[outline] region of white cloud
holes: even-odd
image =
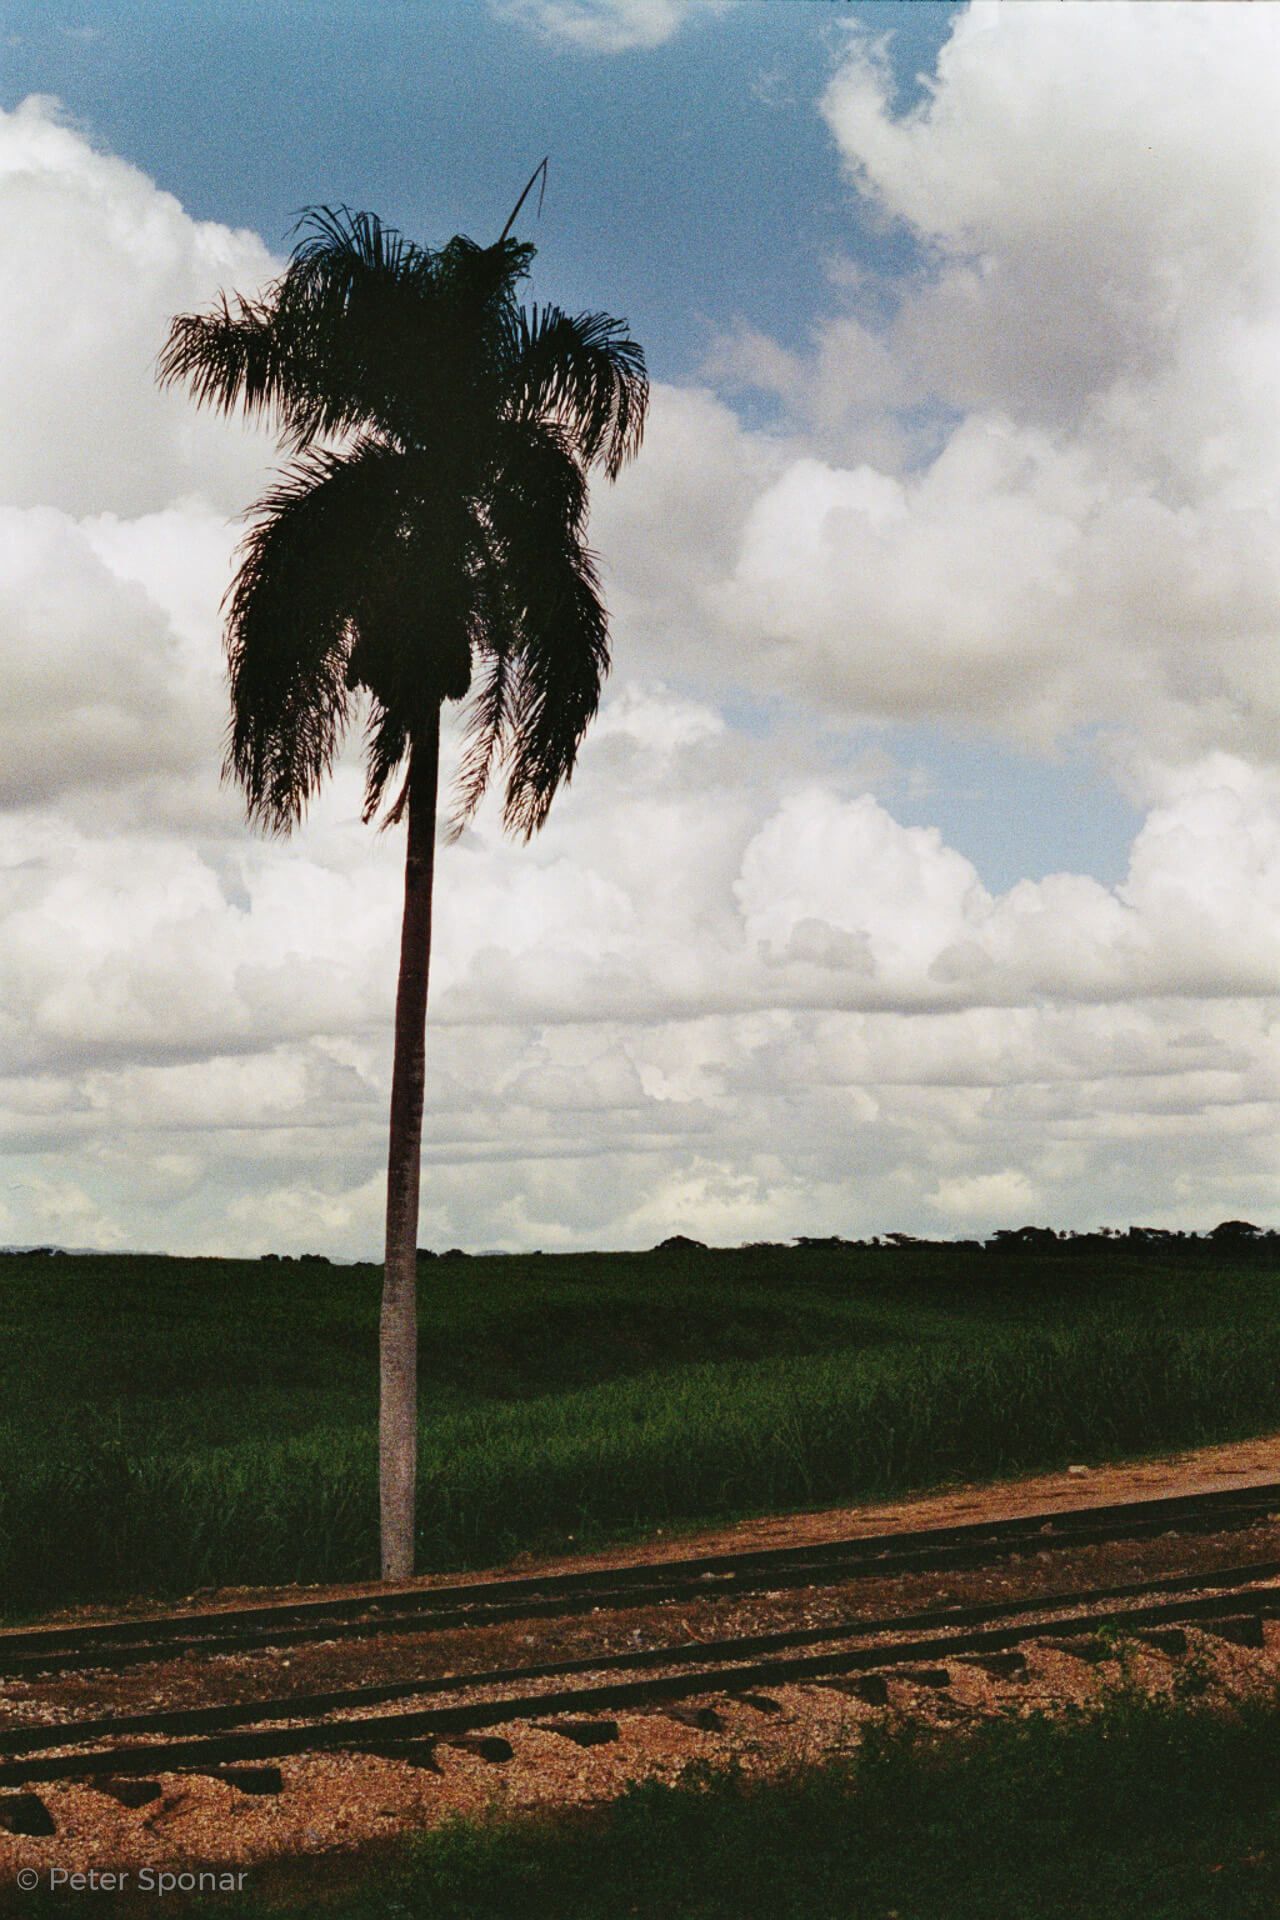
[[[1246,400],[1259,381],[1274,401],[1277,375],[1265,365],[1273,332],[1280,242],[1275,206],[1280,167],[1274,136],[1280,25],[1270,7],[1212,9],[1119,0],[1102,10],[1083,0],[1039,10],[979,3],[958,16],[927,99],[905,116],[894,116],[884,52],[860,35],[827,92],[825,112],[854,182],[886,215],[909,224],[935,251],[937,264],[908,304],[906,330],[920,376],[968,406],[1007,408],[1024,421],[1074,426],[1107,400],[1193,400],[1188,387],[1211,373],[1217,399]],[[1274,406],[1257,423],[1232,409],[1232,432],[1260,431],[1263,449],[1275,450]]]
[[[632,689],[614,702],[548,832],[528,850],[499,840],[490,814],[440,860],[423,1238],[484,1244],[627,1244],[702,1221],[704,1237],[1010,1224],[1017,1200],[1086,1225],[1124,1202],[1118,1170],[1140,1168],[1148,1212],[1213,1210],[1225,1178],[1235,1211],[1256,1214],[1272,1167],[1280,1083],[1273,958],[1280,947],[1280,801],[1274,777],[1221,758],[1170,777],[1118,889],[1064,874],[993,896],[937,830],[903,827],[870,796],[806,784],[786,796],[692,777],[724,723],[678,696]],[[15,1164],[54,1180],[67,1163],[103,1218],[148,1221],[134,1236],[210,1250],[221,1244],[371,1251],[384,1135],[399,847],[357,826],[353,780],[294,845],[193,843],[133,832],[110,842],[17,818],[0,852],[8,894],[1,1001],[11,1088],[0,1101]]]
[[[554,45],[587,54],[610,54],[655,47],[671,39],[693,14],[719,11],[724,0],[489,0],[491,12],[537,33]]]
[[[980,1231],[999,1224],[1270,1217],[1280,1134],[1280,777],[1273,767],[1277,688],[1272,208],[1255,100],[1272,73],[1231,12],[1210,55],[1190,9],[1012,8],[961,22],[925,108],[896,121],[866,42],[852,45],[827,107],[843,149],[886,214],[913,222],[933,252],[888,330],[836,315],[798,357],[743,329],[722,363],[783,393],[795,420],[789,437],[749,432],[712,390],[659,388],[645,455],[595,507],[622,673],[546,833],[528,848],[502,840],[491,809],[440,859],[422,1240],[432,1244],[641,1245],[674,1230],[738,1240],[799,1232]],[[0,1116],[6,1238],[255,1251],[270,1246],[370,1255],[378,1248],[401,847],[361,827],[354,757],[289,845],[252,840],[216,779],[225,707],[217,615],[236,533],[226,519],[260,490],[263,442],[154,391],[150,366],[171,313],[273,270],[255,238],[207,226],[38,104],[0,120],[0,298],[15,351],[0,378],[0,708]],[[826,746],[821,726],[935,715],[1039,743],[1099,722],[1143,737],[1116,759],[1147,814],[1120,885],[1063,872],[993,893],[940,826],[909,826]],[[1107,326],[1093,326],[1079,274],[1106,263]],[[924,403],[945,423],[936,457],[902,413]],[[1187,135],[1168,102],[1194,65],[1201,85]],[[741,689],[777,702],[772,727],[724,702]],[[1044,302],[1044,332],[1013,324]]]
[[[105,511],[132,516],[166,507],[179,495],[198,492],[227,512],[238,512],[259,487],[268,446],[261,436],[197,412],[182,393],[156,391],[155,364],[174,313],[207,305],[222,286],[252,294],[277,268],[257,236],[190,218],[174,198],[125,161],[95,149],[50,99],[33,96],[11,113],[0,113],[0,332],[8,345],[0,365],[0,499],[13,506],[55,507],[76,516]]]
[[[943,844],[937,829],[902,828],[867,794],[846,803],[821,790],[809,790],[788,798],[746,849],[737,889],[746,935],[769,965],[797,959],[879,981],[919,982],[937,953],[938,926],[962,926],[989,902],[970,863]]]
[[[784,469],[787,447],[762,436],[745,433],[732,410],[708,391],[656,383],[653,389],[643,455],[624,472],[615,486],[594,494],[591,525],[592,543],[599,549],[615,631],[625,634],[629,655],[674,678],[693,678],[722,689],[749,678],[730,631],[714,614],[714,598],[734,564],[744,523],[755,502]]]
[[[8,346],[0,366],[0,638],[5,658],[5,698],[0,707],[0,804],[27,807],[78,794],[158,820],[192,811],[192,775],[205,775],[223,734],[225,700],[218,663],[217,609],[236,533],[227,523],[261,491],[270,449],[264,435],[199,413],[184,394],[157,390],[154,365],[174,313],[207,305],[221,285],[252,292],[274,268],[257,236],[189,218],[177,201],[124,161],[96,150],[49,99],[33,98],[0,117],[0,324]],[[217,812],[216,787],[197,810]]]
[[[106,515],[79,522],[57,508],[0,506],[0,628],[5,654],[5,697],[0,709],[0,806],[36,806],[74,794],[92,795],[95,812],[109,793],[131,788],[154,822],[160,790],[180,787],[195,770],[205,777],[223,732],[225,699],[219,664],[216,609],[234,539],[221,516],[196,501],[128,523]]]
[[[1037,1212],[1038,1194],[1027,1176],[1016,1167],[999,1171],[941,1180],[929,1200],[943,1219],[960,1224],[971,1222],[983,1233],[991,1231],[997,1226],[1015,1227],[1030,1222]]]
[[[708,381],[731,392],[744,389],[770,394],[781,402],[788,416],[802,426],[808,448],[838,463],[865,462],[886,472],[898,473],[937,439],[937,425],[928,419],[913,426],[903,413],[920,397],[918,381],[894,354],[890,340],[852,313],[826,317],[813,328],[809,353],[786,349],[745,321],[714,339],[702,367]]]
[[[1105,727],[1190,762],[1215,749],[1271,760],[1280,731],[1280,159],[1272,131],[1280,97],[1280,17],[1270,8],[1067,4],[1048,8],[979,5],[959,17],[924,103],[897,116],[883,48],[854,32],[823,108],[864,210],[908,227],[922,252],[917,271],[817,325],[811,354],[786,351],[747,325],[712,352],[709,375],[763,387],[783,400],[796,430],[791,443],[732,426],[656,447],[605,525],[630,535],[665,514],[711,533],[701,566],[651,545],[643,574],[625,557],[617,577],[659,672],[702,659],[708,672],[851,719],[957,721],[1041,750],[1083,728]],[[686,579],[683,619],[663,620]],[[685,639],[694,619],[705,629],[699,649]]]

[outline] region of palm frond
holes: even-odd
[[[439,388],[458,385],[459,345],[473,352],[477,326],[497,299],[497,309],[487,322],[491,335],[498,333],[533,250],[510,241],[501,249],[483,249],[459,238],[438,254],[417,246],[370,214],[320,206],[304,212],[289,265],[257,300],[221,296],[210,313],[176,316],[157,365],[161,384],[187,381],[198,403],[275,419],[285,448],[298,452],[318,441],[372,429],[411,443],[425,413],[439,412]]]
[[[514,410],[525,417],[556,420],[566,431],[587,466],[601,460],[612,479],[639,448],[648,405],[648,381],[642,349],[626,334],[626,323],[602,314],[568,315],[556,306],[535,307],[517,312],[509,345]]]
[[[500,642],[481,653],[481,674],[472,691],[464,726],[465,745],[455,782],[455,798],[449,825],[449,837],[456,840],[475,813],[488,789],[494,766],[501,763],[506,751],[512,723],[512,700],[518,681],[518,668],[513,647]]]
[[[542,550],[552,554],[565,543],[580,540],[586,523],[588,499],[585,464],[569,433],[557,420],[519,417],[502,422],[494,436],[492,462],[487,489],[489,523],[498,544],[496,554],[500,562],[508,552],[518,550],[520,567],[527,571]]]
[[[375,427],[392,438],[406,439],[399,401],[431,329],[436,257],[369,213],[355,213],[345,207],[309,207],[299,219],[289,267],[273,289],[275,327],[294,347],[299,376],[291,404],[281,414],[287,443],[297,448],[347,432]]]
[[[483,542],[472,588],[474,645],[483,669],[466,718],[466,746],[456,789],[452,831],[456,834],[475,811],[497,764],[509,769],[505,819],[527,835],[545,818],[555,791],[572,770],[578,743],[595,708],[608,663],[607,630],[591,556],[585,547],[586,485],[581,465],[558,423],[517,418],[501,425],[482,521]],[[559,720],[552,711],[562,701]]]
[[[344,273],[349,280],[361,272],[399,279],[410,265],[431,260],[428,251],[407,240],[400,230],[386,225],[374,213],[354,212],[344,204],[339,206],[315,205],[302,210],[292,231],[299,236],[291,252],[291,261],[298,272],[318,271],[324,282],[331,285]]]
[[[493,306],[514,312],[515,289],[528,275],[536,250],[533,244],[508,237],[488,245],[482,245],[462,235],[456,235],[434,257],[440,285],[467,307],[488,309]]]
[[[528,839],[544,824],[557,790],[571,779],[581,742],[598,708],[610,661],[607,618],[600,596],[595,557],[583,546],[563,553],[557,593],[541,610],[541,618],[529,621],[518,658],[518,682],[511,704],[510,742],[506,754],[505,826]]]
[[[300,370],[289,343],[276,324],[272,288],[263,299],[254,302],[237,296],[234,305],[222,294],[213,313],[176,316],[158,360],[158,378],[162,386],[187,381],[198,404],[208,405],[228,414],[241,407],[251,416],[264,417],[293,405],[294,387]]]
[[[362,815],[363,822],[368,825],[382,805],[387,789],[397,772],[408,760],[412,743],[412,735],[403,715],[385,706],[376,696],[371,700],[366,729],[366,787]],[[383,828],[394,825],[401,819],[408,796],[407,782],[381,822]]]
[[[239,571],[228,598],[226,641],[233,707],[223,774],[244,786],[250,816],[274,831],[286,831],[298,821],[333,762],[348,722],[352,691],[349,669],[352,644],[379,589],[377,566],[394,541],[402,508],[396,455],[377,442],[365,442],[348,454],[314,453],[297,460],[256,507],[254,523],[241,548]]]

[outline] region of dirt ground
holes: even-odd
[[[841,1683],[777,1687],[731,1701],[709,1695],[702,1726],[660,1710],[609,1715],[617,1735],[593,1746],[530,1723],[492,1729],[510,1742],[511,1757],[497,1762],[441,1743],[425,1764],[341,1753],[284,1760],[282,1793],[260,1797],[199,1775],[159,1774],[157,1795],[144,1807],[126,1808],[99,1789],[71,1782],[38,1789],[57,1830],[47,1839],[0,1832],[0,1904],[12,1896],[17,1870],[107,1870],[244,1868],[251,1886],[278,1864],[303,1855],[334,1857],[399,1838],[454,1812],[596,1805],[640,1778],[675,1779],[690,1762],[736,1763],[749,1771],[786,1767],[849,1747],[869,1720],[904,1714],[963,1729],[992,1714],[1022,1713],[1090,1699],[1122,1675],[1119,1660],[1088,1661],[1039,1641],[1029,1646],[1025,1673],[1000,1678],[955,1660],[946,1687],[890,1677],[884,1703],[869,1702]],[[128,1671],[0,1681],[0,1728],[83,1715],[249,1699],[367,1682],[429,1680],[456,1674],[801,1626],[833,1626],[917,1611],[1052,1594],[1280,1557],[1280,1520],[1238,1531],[1073,1549],[1035,1544],[992,1567],[865,1579],[839,1586],[706,1599],[437,1633],[350,1641],[233,1656],[182,1659]],[[1280,1436],[1130,1465],[954,1490],[921,1499],[754,1521],[674,1541],[661,1538],[572,1565],[618,1564],[920,1528],[1280,1480]],[[1210,1696],[1280,1683],[1280,1621],[1261,1650],[1241,1648],[1189,1629],[1190,1650]],[[1179,1661],[1152,1648],[1132,1648],[1123,1656],[1125,1677],[1156,1692],[1174,1686]],[[567,1563],[526,1563],[491,1573],[563,1570]],[[247,1594],[218,1596],[241,1605]]]
[[[1129,1500],[1152,1499],[1280,1480],[1280,1435],[1276,1434],[1117,1465],[1082,1462],[1057,1472],[992,1482],[962,1484],[925,1495],[797,1513],[766,1515],[715,1528],[679,1532],[660,1529],[644,1540],[570,1558],[520,1554],[507,1564],[466,1573],[426,1574],[404,1583],[363,1583],[276,1588],[240,1587],[200,1591],[165,1612],[165,1618],[186,1608],[199,1611],[393,1592],[621,1565],[642,1565],[719,1553],[741,1552],[1016,1517],[1035,1512],[1071,1511]],[[48,1616],[49,1622],[80,1622],[123,1617],[140,1619],[157,1611],[154,1601],[142,1599],[127,1607],[74,1609]]]

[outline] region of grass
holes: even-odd
[[[1269,1264],[1205,1247],[1182,1259],[1102,1242],[1099,1255],[855,1248],[435,1261],[423,1267],[421,1565],[460,1568],[530,1549],[601,1543],[642,1529],[839,1500],[1242,1436],[1276,1426],[1275,1380],[1280,1374],[1280,1282]],[[126,1257],[8,1257],[0,1260],[0,1594],[10,1618],[55,1605],[217,1585],[364,1577],[376,1568],[375,1359],[379,1275],[374,1268]]]
[[[328,1861],[319,1894],[290,1874],[206,1903],[199,1912],[227,1920],[265,1920],[285,1909],[327,1920],[613,1920],[745,1920],[1029,1920],[1269,1920],[1280,1908],[1280,1712],[1273,1701],[1249,1704],[1230,1716],[1120,1693],[1100,1708],[1058,1721],[1037,1718],[992,1723],[966,1738],[931,1738],[906,1728],[874,1734],[855,1755],[754,1786],[737,1774],[692,1770],[677,1786],[645,1785],[588,1818],[458,1820],[424,1836],[406,1852],[352,1865]]]
[[[542,1914],[581,1920],[615,1920],[630,1913],[651,1920],[739,1920],[750,1913],[795,1920],[1109,1920],[1232,1920],[1275,1914],[1280,1900],[1280,1719],[1273,1705],[1229,1718],[1119,1698],[1097,1713],[1068,1722],[999,1723],[966,1744],[931,1742],[904,1729],[871,1741],[856,1760],[803,1770],[781,1784],[753,1788],[732,1773],[636,1790],[594,1826],[457,1825],[427,1839],[393,1882],[338,1903],[341,1919],[430,1913],[436,1920],[485,1920]]]

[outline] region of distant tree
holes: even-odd
[[[1054,1229],[1030,1225],[1014,1230],[996,1230],[987,1245],[1001,1251],[1028,1250],[1058,1245],[1058,1235]]]
[[[496,764],[505,770],[505,825],[526,838],[543,825],[557,789],[570,777],[608,666],[607,619],[585,534],[588,469],[599,463],[612,479],[639,446],[648,402],[643,353],[613,318],[517,303],[535,249],[508,234],[486,247],[458,235],[437,252],[414,244],[370,214],[321,207],[305,213],[288,267],[258,299],[222,295],[212,313],[177,316],[160,359],[161,382],[186,381],[199,403],[273,420],[291,462],[257,506],[228,601],[226,635],[232,713],[224,773],[242,784],[251,820],[281,834],[297,825],[332,766],[359,699],[367,710],[365,819],[406,825],[406,865],[391,1104],[382,1316],[380,1481],[384,1578],[412,1572],[417,1432],[416,1248],[441,704],[471,695],[454,828],[473,814]]]

